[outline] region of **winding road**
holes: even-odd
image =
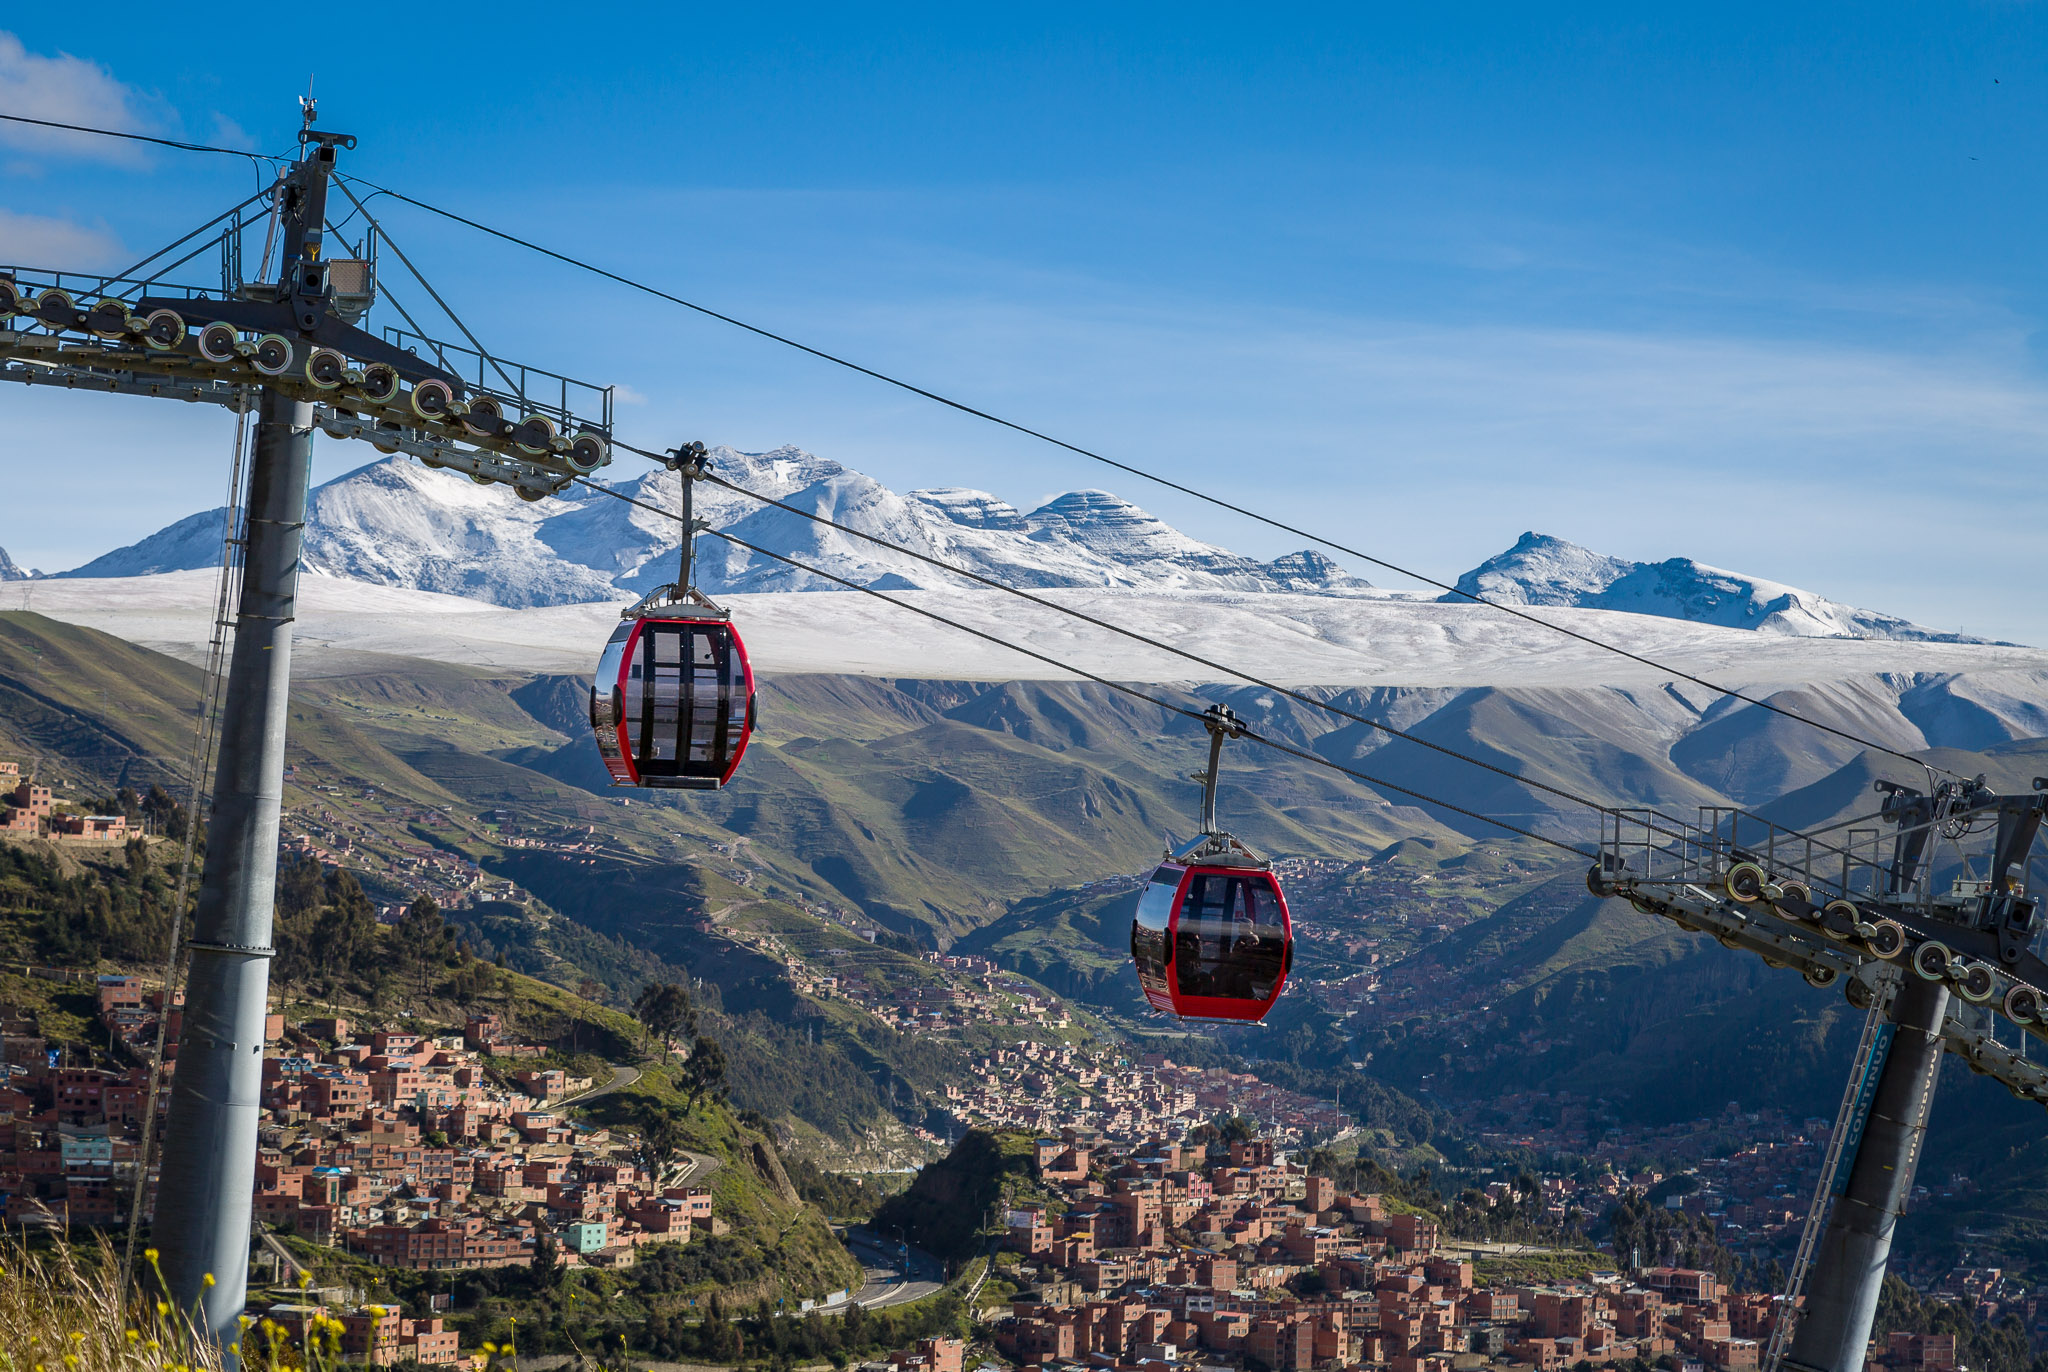
[[[563,1108],[583,1104],[636,1083],[642,1075],[641,1068],[607,1063],[612,1075],[604,1085],[598,1086],[572,1097],[568,1097],[556,1102],[556,1108]]]
[[[939,1259],[918,1249],[904,1246],[862,1229],[849,1229],[844,1236],[845,1247],[863,1264],[865,1280],[863,1287],[838,1304],[816,1307],[819,1314],[843,1313],[848,1306],[856,1304],[868,1309],[879,1309],[919,1300],[944,1288],[944,1265]]]

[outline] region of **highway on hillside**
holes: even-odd
[[[682,1149],[683,1161],[664,1171],[660,1181],[664,1187],[699,1185],[723,1165],[718,1158]],[[642,1068],[608,1063],[611,1075],[607,1083],[556,1103],[558,1109],[585,1104],[634,1084],[642,1075]]]
[[[944,1288],[944,1265],[939,1259],[914,1247],[907,1247],[862,1228],[851,1228],[844,1235],[844,1244],[864,1266],[864,1286],[838,1305],[818,1307],[821,1313],[840,1313],[851,1303],[870,1309],[880,1309],[921,1299]]]
[[[722,1165],[721,1160],[708,1155],[683,1150],[687,1162],[674,1173],[671,1179],[665,1179],[665,1186],[699,1185]]]

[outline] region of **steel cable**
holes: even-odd
[[[1402,729],[1175,646],[996,579],[919,552],[748,489],[714,474],[703,479],[756,501],[917,560],[973,582],[1010,594],[1030,603],[1070,617],[1303,704],[1387,734],[1448,757],[1589,808],[1606,809],[1599,802],[1432,741]]]
[[[1194,721],[1202,721],[1204,713],[1161,698],[1128,683],[1120,682],[943,615],[716,529],[706,528],[703,533],[941,624]],[[1320,755],[1268,738],[1248,729],[1241,736],[1272,749],[1422,802],[1587,858],[1596,856],[1577,846],[1338,763]],[[576,484],[666,518],[680,520],[678,514],[581,477]],[[1583,805],[1607,812],[1593,802],[1559,792]]]
[[[1494,600],[1211,494],[947,396],[570,255],[371,182],[335,174],[339,181],[353,181],[414,207],[623,286],[679,306],[987,422],[1043,442],[1348,556],[1565,636],[1864,747],[1924,767],[1931,766],[1924,760],[1729,686],[1718,683],[1500,601]]]
[[[282,162],[289,159],[279,156],[181,141],[127,131],[112,130],[14,114],[0,113],[0,121],[4,121],[53,129],[153,144],[173,149],[243,157],[255,161]]]
[[[334,173],[337,182],[359,184],[434,215],[727,324],[963,413],[1059,448],[1407,578],[1504,613],[1852,743],[1930,769],[1932,764],[1899,750],[1587,634],[1263,514],[1236,503],[928,389],[529,240],[364,179]],[[176,149],[238,156],[275,163],[285,160],[274,156],[0,112],[0,120],[154,144]]]
[[[1045,609],[1109,631],[1169,655],[1175,656],[1352,722],[1356,722],[1450,758],[1558,797],[1602,815],[1615,815],[1614,807],[1484,760],[1327,701],[1316,698],[993,578],[755,492],[711,473],[702,479],[767,505],[922,562],[962,578],[1017,597]],[[1679,841],[1686,837],[1683,821],[1646,808],[1642,811],[1664,824],[1638,819],[1646,833]],[[680,522],[680,516],[587,481],[585,485]],[[660,455],[617,440],[613,446],[658,460]],[[1843,853],[1836,845],[1822,844],[1824,851]]]

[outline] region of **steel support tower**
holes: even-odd
[[[251,1225],[295,609],[311,462],[312,405],[268,390],[259,405],[244,529],[242,583],[226,690],[205,867],[188,950],[187,1003],[169,1107],[153,1231],[173,1300],[219,1338],[229,1334],[244,1309]]]
[[[221,1346],[236,1341],[245,1304],[295,615],[314,431],[354,439],[541,500],[609,463],[612,390],[433,340],[414,329],[375,336],[356,325],[376,297],[375,244],[384,231],[336,172],[337,151],[355,147],[353,137],[317,129],[307,100],[298,156],[270,187],[116,278],[0,265],[0,381],[221,404],[242,413],[255,393],[258,419],[240,542],[241,580],[202,881],[188,941],[189,973],[152,1230],[170,1298]],[[162,276],[218,242],[223,256],[221,289],[165,286]],[[241,281],[241,237],[257,228],[281,248],[275,280]],[[367,228],[352,252],[326,217],[330,189],[348,196]],[[145,269],[226,221],[228,226],[167,268]],[[144,1205],[150,1178],[140,1176],[133,1204]]]
[[[1695,822],[1644,810],[1609,811],[1589,888],[1758,956],[1774,967],[1797,968],[1813,986],[1841,985],[1850,1002],[1888,1021],[1881,1066],[1871,1061],[1868,1029],[1858,1065],[1876,1070],[1867,1096],[1852,1082],[1829,1157],[1847,1178],[1825,1169],[1810,1225],[1826,1210],[1826,1228],[1816,1245],[1803,1240],[1763,1372],[1862,1372],[1895,1227],[1911,1193],[1943,1056],[1953,1052],[2021,1097],[2048,1105],[2048,1069],[2027,1059],[2022,1035],[2048,1042],[2048,964],[2034,951],[2044,929],[2039,899],[2026,894],[2025,877],[2048,804],[2048,778],[2035,778],[2032,794],[2000,795],[1979,779],[1941,782],[1929,792],[1880,780],[1881,808],[1865,820],[1836,826],[1828,839],[1788,830],[1740,809],[1703,806]],[[1938,841],[1951,843],[1961,874],[1937,893],[1932,858]],[[1799,1319],[1787,1351],[1783,1323]],[[1998,1041],[2000,1019],[2017,1031]],[[1790,1308],[1803,1291],[1804,1311]]]
[[[1941,1031],[1951,993],[1944,984],[1913,978],[1903,987],[1892,1008],[1895,1031],[1866,1119],[1845,1189],[1833,1206],[1806,1292],[1807,1311],[1798,1326],[1785,1364],[1814,1372],[1850,1372],[1862,1368],[1896,1224],[1910,1196],[1943,1054]]]

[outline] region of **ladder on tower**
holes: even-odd
[[[1814,1196],[1779,1304],[1759,1372],[1778,1372],[1791,1341],[1797,1309],[1834,1201],[1846,1184],[1846,1166],[1852,1164],[1893,1035],[1889,1012],[1900,981],[1897,972],[1884,975],[1875,987],[1846,1088],[1824,1157]]]

